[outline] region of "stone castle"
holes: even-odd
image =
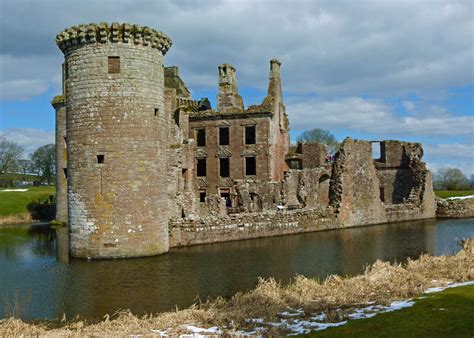
[[[326,146],[319,144],[300,144],[290,147],[288,118],[283,100],[279,60],[271,60],[267,95],[260,105],[245,107],[238,90],[235,67],[225,63],[218,67],[219,90],[216,109],[212,109],[208,99],[193,100],[176,67],[165,67],[163,57],[171,46],[171,39],[162,32],[139,25],[102,23],[74,26],[58,34],[55,41],[65,57],[63,68],[63,94],[54,98],[52,104],[56,112],[57,181],[57,220],[69,223],[70,255],[77,257],[101,258],[146,256],[164,253],[172,247],[355,226],[436,217],[431,175],[422,161],[423,151],[420,144],[395,141],[379,141],[380,157],[374,159],[372,153],[373,142],[345,139],[333,160],[328,162]]]

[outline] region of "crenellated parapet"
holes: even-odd
[[[171,39],[162,32],[145,26],[125,23],[107,23],[91,24],[73,26],[64,30],[56,36],[56,43],[64,54],[71,47],[88,44],[93,44],[120,43],[142,45],[157,49],[164,55],[168,51],[172,44]]]

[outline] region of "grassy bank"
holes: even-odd
[[[103,321],[96,323],[88,323],[77,319],[73,321],[44,321],[25,323],[18,319],[9,319],[0,321],[0,336],[9,335],[94,335],[159,335],[159,331],[165,331],[169,335],[189,333],[191,325],[203,328],[216,327],[222,335],[240,330],[256,332],[262,336],[290,334],[288,323],[297,321],[301,322],[317,314],[324,314],[324,322],[341,322],[357,309],[370,304],[387,305],[396,300],[406,299],[420,296],[429,287],[443,286],[450,282],[460,282],[474,279],[474,239],[464,242],[464,249],[454,255],[437,257],[424,255],[415,260],[410,260],[404,264],[394,264],[378,261],[367,268],[364,274],[348,278],[332,276],[323,281],[319,281],[299,276],[289,285],[283,286],[273,280],[260,280],[256,288],[248,292],[237,294],[229,299],[220,298],[195,305],[187,309],[141,317],[123,311],[111,316],[105,316]],[[297,317],[284,317],[287,312],[297,313]],[[275,321],[282,324],[274,325]]]
[[[37,187],[27,187],[28,191],[24,192],[17,192],[13,191],[7,192],[1,191],[5,188],[0,188],[0,217],[10,216],[14,216],[19,214],[23,214],[28,212],[27,207],[26,209],[27,204],[33,201],[38,201],[38,199],[46,199],[51,195],[55,195],[55,186],[39,186]]]
[[[414,306],[394,312],[380,314],[375,317],[369,319],[349,321],[347,325],[334,328],[330,328],[325,331],[317,332],[307,335],[311,337],[423,337],[471,337],[474,333],[474,285],[446,289],[442,292],[431,294],[416,300]]]
[[[435,191],[435,195],[440,198],[458,197],[463,196],[474,195],[474,190],[456,191],[451,191],[437,190],[439,191]]]

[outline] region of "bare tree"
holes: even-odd
[[[5,173],[9,171],[14,171],[16,168],[18,160],[20,159],[24,151],[22,147],[15,142],[7,140],[4,136],[0,136],[0,173]]]
[[[30,155],[30,158],[32,165],[33,170],[50,184],[51,184],[55,175],[56,160],[55,155],[55,144],[49,144],[38,148],[34,153]]]
[[[313,143],[320,143],[326,145],[330,153],[335,153],[338,149],[340,145],[335,136],[331,132],[322,129],[316,128],[317,129],[308,130],[304,132],[299,136],[297,140],[298,142]]]

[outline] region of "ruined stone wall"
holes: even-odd
[[[355,140],[347,137],[342,144],[340,149],[333,164],[330,189],[330,204],[336,208],[340,222],[348,226],[368,224],[373,224],[386,222],[386,217],[384,207],[380,199],[379,182],[373,162],[372,157],[372,148],[370,142]]]
[[[170,247],[175,247],[247,239],[308,232],[341,228],[329,207],[328,209],[320,208],[322,209],[312,209],[288,211],[270,211],[257,213],[243,214],[236,214],[229,217],[212,217],[200,218],[192,220],[188,219],[173,219],[170,223]]]
[[[314,168],[326,165],[327,149],[326,145],[318,143],[299,143],[296,151],[301,154],[302,164],[303,169],[310,168]]]
[[[167,174],[169,121],[167,121],[164,106],[163,56],[172,42],[162,33],[142,26],[100,24],[73,27],[59,34],[57,38],[58,45],[65,55],[68,75],[66,81],[69,185],[68,195],[71,256],[80,257],[125,257],[154,255],[168,251],[168,229]]]
[[[66,101],[64,96],[60,95],[55,97],[51,102],[56,111],[56,126],[55,130],[56,156],[56,211],[55,220],[62,222],[67,222],[68,217],[67,204],[67,156],[66,133]]]
[[[441,218],[459,218],[474,217],[474,199],[470,198],[471,199],[453,200],[449,200],[437,199],[437,204],[436,217]]]

